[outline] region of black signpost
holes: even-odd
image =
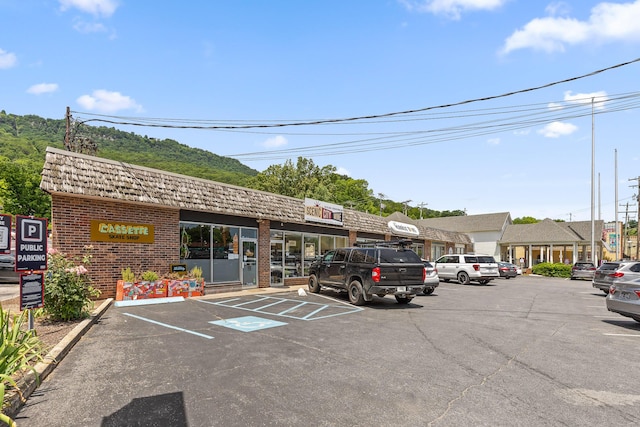
[[[10,253],[11,243],[11,223],[12,219],[11,215],[0,214],[0,254],[5,254]]]
[[[20,216],[16,216],[16,254],[15,271],[47,270],[47,218],[37,218]]]
[[[28,310],[29,329],[34,329],[34,321],[31,309],[44,307],[44,270],[47,270],[47,219],[22,216],[16,216],[16,253],[15,270],[20,272],[20,292],[21,310]]]

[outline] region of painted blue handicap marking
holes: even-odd
[[[236,318],[209,322],[209,323],[245,332],[250,332],[263,329],[286,325],[287,323],[254,316],[245,316]]]

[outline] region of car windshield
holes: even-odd
[[[477,258],[479,263],[495,263],[495,259],[493,257],[489,256],[478,256]]]

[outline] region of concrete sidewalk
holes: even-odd
[[[4,284],[0,283],[0,301],[4,301],[7,300],[12,299],[20,295],[20,290],[18,284]]]

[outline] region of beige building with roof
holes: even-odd
[[[573,263],[591,259],[591,221],[571,222],[555,222],[549,218],[534,224],[513,224],[509,212],[425,219],[417,221],[418,224],[467,234],[473,242],[473,252],[493,256],[498,260],[512,262],[524,267],[531,267],[540,262],[564,262]],[[604,222],[599,220],[594,222],[596,254],[597,260],[603,259],[605,244],[602,239]]]
[[[500,259],[501,252],[498,243],[502,237],[506,229],[512,222],[510,213],[506,212],[497,213],[447,217],[422,219],[417,221],[421,225],[452,231],[460,232],[469,235],[473,243],[472,251],[479,254],[490,255]]]
[[[113,297],[122,269],[129,267],[138,274],[148,270],[167,275],[173,266],[200,267],[207,285],[215,291],[305,283],[308,265],[314,259],[328,250],[363,242],[409,237],[413,243],[412,248],[423,257],[433,259],[437,251],[464,251],[472,248],[472,241],[467,234],[418,223],[397,215],[382,217],[315,200],[303,200],[177,174],[47,147],[40,187],[52,197],[52,243],[55,248],[71,256],[81,255],[85,247],[93,246],[93,261],[88,271],[96,287],[101,290],[103,297]]]
[[[534,224],[512,224],[507,227],[503,236],[498,242],[503,259],[519,264],[525,267],[531,267],[540,262],[563,263],[574,263],[578,261],[591,261],[591,221],[569,222],[557,222],[550,219],[546,219]],[[603,220],[596,220],[594,224],[594,238],[596,261],[603,259],[603,249],[602,232],[604,224]]]

